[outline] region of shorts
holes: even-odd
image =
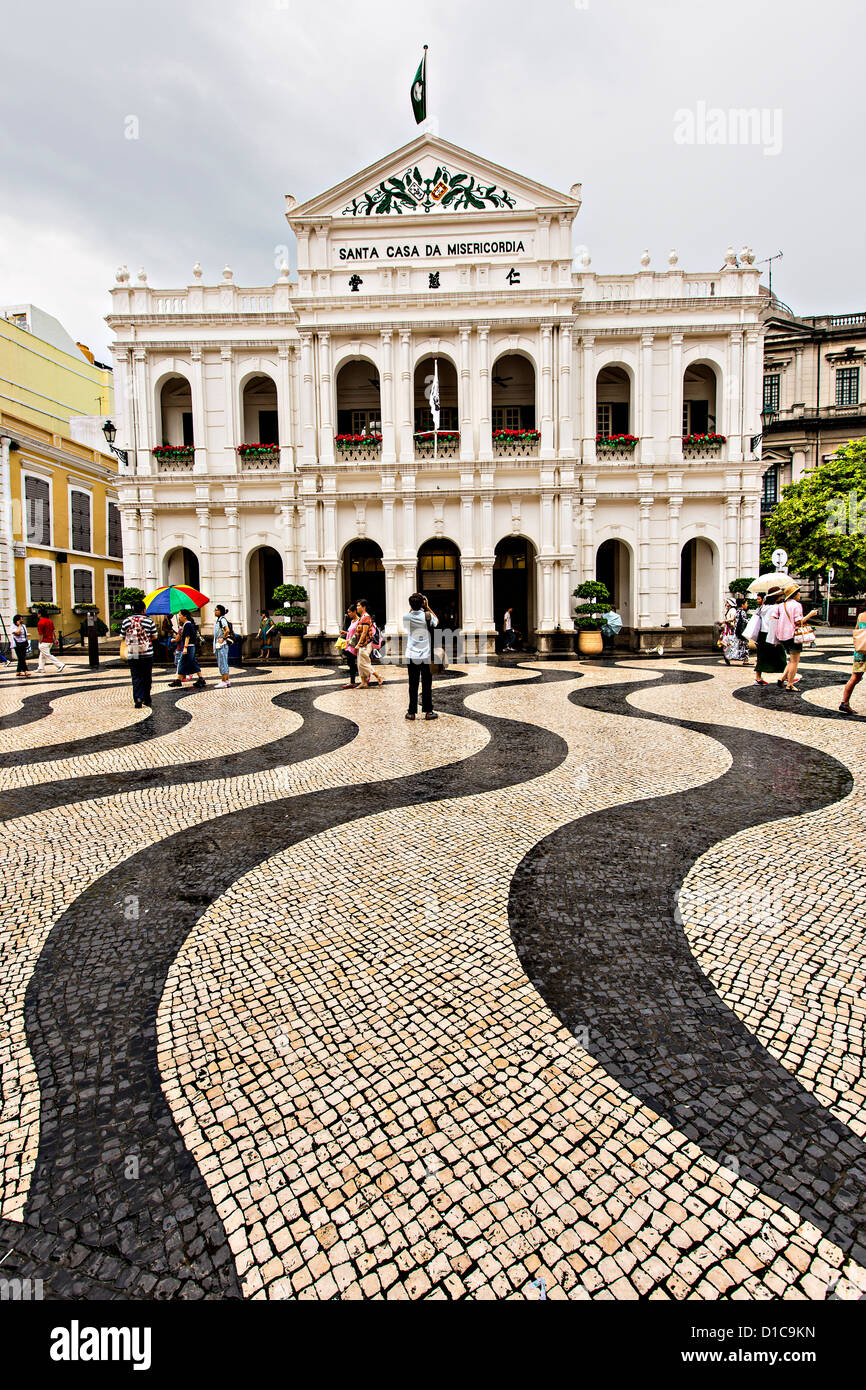
[[[866,653],[857,652],[855,648],[853,655],[852,674],[866,675]]]

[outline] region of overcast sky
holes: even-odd
[[[754,247],[758,258],[783,250],[773,272],[776,292],[799,313],[864,311],[863,44],[866,22],[855,0],[728,0],[712,5],[695,0],[366,0],[31,0],[4,18],[1,137],[4,199],[0,200],[0,305],[30,300],[57,316],[72,334],[104,357],[111,334],[103,321],[116,266],[145,267],[153,287],[185,286],[197,259],[212,284],[228,262],[240,284],[272,284],[281,244],[295,248],[282,211],[284,192],[304,201],[405,143],[417,134],[407,93],[425,41],[429,44],[430,109],[444,138],[566,192],[574,181],[584,185],[574,244],[588,247],[598,272],[635,271],[644,246],[660,268],[674,246],[685,270],[716,270],[728,245]],[[706,143],[723,131],[713,111],[763,110],[764,129],[756,144]]]

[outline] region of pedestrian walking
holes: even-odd
[[[273,651],[273,644],[278,634],[278,630],[269,613],[266,609],[262,612],[258,632],[261,650],[261,658],[264,663],[270,662]]]
[[[229,653],[230,645],[234,638],[233,628],[227,616],[227,609],[222,605],[217,605],[215,609],[215,618],[213,638],[213,646],[221,679],[219,688],[226,688],[230,685],[229,676]]]
[[[343,689],[356,689],[356,683],[358,671],[356,649],[353,643],[354,634],[358,625],[358,614],[355,604],[349,604],[345,619],[345,628],[341,630],[341,635],[345,640],[344,652],[348,667],[349,680],[344,684]]]
[[[509,607],[505,610],[503,618],[502,641],[502,647],[504,651],[509,651],[515,649],[516,639],[516,634],[513,621],[513,608]]]
[[[183,620],[178,639],[180,651],[177,679],[169,684],[174,687],[179,687],[196,677],[194,684],[199,688],[206,688],[206,683],[203,678],[197,656],[198,631],[191,612],[187,610],[181,610],[179,617]]]
[[[781,642],[786,655],[786,663],[782,676],[777,683],[790,693],[799,694],[794,683],[800,680],[797,671],[804,646],[811,645],[814,641],[814,632],[805,626],[819,611],[813,608],[805,617],[799,589],[778,605],[776,624],[776,632],[777,642]]]
[[[13,624],[11,632],[11,646],[17,661],[16,678],[30,678],[31,674],[28,669],[26,660],[29,647],[29,638],[22,615],[16,614],[13,618]]]
[[[65,663],[60,662],[52,653],[52,647],[56,640],[56,633],[54,624],[49,616],[42,614],[37,624],[39,658],[37,673],[41,674],[45,669],[46,663],[50,662],[62,672],[65,668]]]
[[[132,606],[132,612],[125,617],[121,625],[121,637],[126,645],[126,653],[130,672],[135,709],[152,705],[151,695],[153,668],[154,642],[156,638],[156,626],[151,617],[145,614],[143,600],[137,600]]]
[[[745,630],[749,620],[748,601],[744,595],[737,595],[735,608],[725,613],[722,641],[723,655],[726,665],[739,661],[746,667],[749,663],[749,655],[748,641],[745,636]]]
[[[435,720],[439,716],[433,711],[432,698],[432,680],[433,630],[439,625],[436,616],[429,607],[426,596],[416,592],[409,596],[409,613],[404,616],[403,625],[408,633],[405,651],[408,668],[409,702],[405,719],[415,721],[417,712],[419,683],[421,687],[421,708],[426,720]]]
[[[853,637],[853,660],[852,673],[844,689],[842,700],[839,706],[839,711],[847,715],[855,713],[850,704],[850,697],[854,689],[860,682],[866,672],[866,608],[857,615],[854,626]]]
[[[764,687],[768,682],[763,678],[766,673],[778,677],[784,671],[786,664],[786,655],[783,646],[776,640],[776,622],[779,602],[783,597],[781,589],[772,589],[766,595],[764,601],[759,604],[752,619],[757,618],[759,625],[756,636],[757,649],[755,683]]]
[[[378,671],[373,672],[372,663],[373,624],[365,599],[357,599],[356,604],[358,619],[353,636],[353,644],[357,652],[358,675],[361,689],[368,689],[374,676],[378,686],[385,684]]]

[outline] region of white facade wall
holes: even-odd
[[[362,538],[381,547],[391,632],[417,582],[417,548],[432,538],[448,539],[459,548],[461,626],[485,639],[495,630],[494,565],[497,543],[515,535],[531,541],[529,609],[542,647],[557,628],[571,631],[572,589],[595,574],[598,547],[607,540],[620,541],[618,606],[636,633],[705,626],[719,616],[723,590],[735,575],[757,572],[761,463],[753,458],[749,440],[760,431],[762,351],[758,273],[750,262],[695,276],[676,267],[612,277],[572,268],[572,224],[580,205],[577,186],[565,197],[429,136],[424,137],[325,195],[287,213],[299,246],[299,281],[290,283],[285,269],[272,287],[241,289],[226,271],[220,284],[157,291],[119,271],[111,315],[127,464],[119,479],[127,582],[149,589],[168,579],[172,553],[185,546],[198,557],[201,588],[250,630],[257,622],[256,552],[268,545],[281,555],[285,581],[305,583],[310,592],[310,634],[337,635],[345,602],[345,547]],[[431,183],[444,168],[447,183],[459,169],[480,188],[506,194],[514,206],[354,213],[353,202],[409,166]],[[431,459],[414,439],[415,367],[430,356],[452,365],[457,377],[459,444],[452,458]],[[535,419],[541,440],[514,457],[492,438],[492,404],[496,363],[507,353],[529,360],[535,372]],[[360,358],[378,378],[382,449],[356,458],[337,449],[339,369]],[[629,382],[629,431],[640,439],[633,452],[614,456],[596,447],[597,379],[609,366],[623,369]],[[715,429],[725,444],[683,452],[684,374],[701,363],[713,372]],[[161,412],[161,389],[172,376],[187,381],[196,450],[189,462],[161,466],[150,451],[181,428],[176,417],[167,436]],[[267,465],[241,463],[236,445],[252,442],[248,385],[263,378],[278,414],[280,453]],[[691,539],[700,538],[699,603],[681,607],[680,554]],[[392,254],[397,247],[417,247],[417,255]]]

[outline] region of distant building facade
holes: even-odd
[[[116,460],[95,442],[85,445],[73,438],[73,420],[106,418],[113,412],[113,372],[110,366],[95,363],[87,348],[74,342],[55,319],[31,304],[0,307],[0,608],[7,626],[14,611],[26,613],[43,602],[58,607],[57,630],[76,634],[81,619],[72,611],[76,604],[95,603],[105,618],[115,593],[123,584],[122,530],[116,484]]]
[[[866,437],[866,312],[808,317],[799,317],[774,299],[767,308],[765,319],[763,409],[771,415],[763,427],[762,452],[762,512],[765,517],[777,504],[782,486],[799,478],[826,460],[851,439]]]
[[[206,285],[199,266],[186,288],[158,290],[120,268],[109,315],[117,374],[119,443],[130,453],[118,477],[128,581],[147,588],[182,577],[197,584],[250,631],[282,580],[309,588],[311,650],[321,650],[338,633],[347,600],[364,593],[389,632],[398,632],[408,593],[417,588],[475,646],[490,647],[506,606],[514,609],[515,623],[542,652],[562,648],[572,631],[573,589],[585,578],[607,583],[634,647],[704,641],[732,578],[757,571],[762,466],[750,447],[760,428],[764,301],[752,252],[728,253],[716,272],[686,273],[673,252],[662,270],[651,270],[647,254],[635,274],[596,275],[586,254],[575,271],[572,239],[580,188],[561,194],[426,133],[407,146],[303,205],[287,198],[287,217],[298,243],[298,282],[284,268],[272,285],[242,289],[227,267],[219,284]],[[441,434],[434,440],[430,396],[438,378]]]

